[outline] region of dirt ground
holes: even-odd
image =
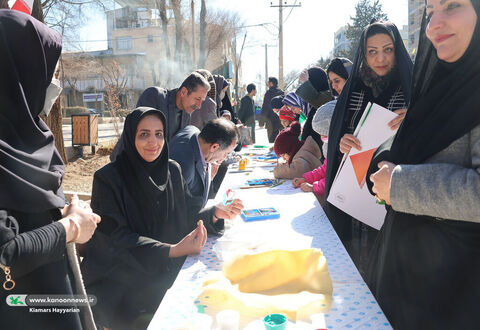
[[[109,155],[111,151],[107,148],[100,148],[94,156],[90,153],[85,153],[83,158],[72,159],[66,166],[66,172],[63,181],[63,191],[71,191],[81,193],[91,194],[93,179],[93,173],[100,168],[110,162]]]

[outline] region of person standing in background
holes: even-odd
[[[274,77],[270,77],[268,80],[268,86],[269,88],[265,94],[262,107],[261,113],[265,121],[265,125],[267,129],[268,139],[270,143],[273,143],[280,130],[282,129],[282,125],[278,116],[278,115],[273,112],[271,105],[271,101],[273,97],[279,96],[283,96],[285,92],[278,88],[278,80]]]
[[[256,94],[256,86],[252,83],[247,86],[247,92],[248,94],[244,96],[241,100],[240,110],[239,108],[238,116],[241,122],[245,125],[251,128],[251,132],[252,142],[255,143],[255,106],[253,98]]]

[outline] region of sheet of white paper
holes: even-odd
[[[357,173],[362,173],[361,169],[370,164],[362,160],[362,154],[369,151],[369,155],[385,141],[396,133],[388,127],[388,122],[395,118],[396,114],[374,103],[370,111],[363,124],[360,120],[357,138],[361,141],[362,150],[352,149],[350,153],[346,158],[344,164],[340,167],[327,200],[332,204],[353,217],[376,229],[380,229],[383,224],[386,211],[384,206],[376,203],[375,197],[371,195],[365,183],[366,177],[361,178]],[[356,171],[351,157],[357,155],[354,158]]]

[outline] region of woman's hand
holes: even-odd
[[[78,195],[73,195],[71,199],[70,205],[66,206],[62,211],[63,216],[64,218],[59,221],[64,225],[67,236],[67,243],[73,242],[82,244],[89,241],[97,227],[97,225],[101,220],[100,216],[94,213],[93,212],[89,204],[84,201],[79,200]]]
[[[304,192],[313,192],[313,185],[310,184],[306,182],[301,184],[301,190]]]
[[[390,197],[391,179],[393,171],[396,165],[392,163],[388,162],[379,162],[378,166],[380,170],[371,175],[370,178],[371,181],[374,185],[372,189],[378,199],[385,201],[386,204],[391,205]]]
[[[302,83],[306,82],[309,78],[309,76],[308,69],[304,69],[301,73],[298,79],[300,83]]]
[[[340,151],[344,154],[349,153],[352,148],[356,148],[357,150],[361,150],[361,142],[354,136],[350,134],[345,134],[340,141]]]
[[[407,112],[407,109],[405,108],[401,109],[400,109],[393,111],[395,113],[399,115],[387,124],[391,129],[392,130],[396,130],[399,128],[405,117]]]
[[[177,244],[170,246],[169,257],[173,258],[180,257],[192,254],[199,254],[202,250],[206,242],[207,238],[207,230],[203,224],[203,220],[198,220],[196,229],[187,235]]]
[[[305,181],[306,183],[306,179],[302,178],[295,178],[294,180],[293,178],[292,184],[295,188],[299,188]]]
[[[215,217],[219,218],[231,220],[233,219],[240,214],[240,213],[244,208],[243,202],[239,199],[234,199],[233,203],[229,205],[226,206],[221,203],[217,205],[216,204]]]

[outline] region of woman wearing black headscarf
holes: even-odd
[[[400,114],[391,124],[392,129],[396,129],[403,116],[409,98],[412,62],[406,50],[398,30],[393,23],[385,22],[376,22],[366,27],[361,38],[351,74],[338,99],[332,119],[330,127],[328,149],[329,160],[327,166],[325,188],[325,195],[327,199],[340,163],[344,153],[348,153],[352,147],[361,149],[359,141],[352,135],[359,121],[368,102],[373,102]],[[367,257],[369,249],[375,238],[376,230],[360,223],[331,204],[326,201],[324,209],[332,224],[360,272],[364,274],[363,259]]]
[[[213,75],[216,88],[216,96],[215,100],[217,105],[217,117],[221,117],[222,100],[223,100],[226,94],[226,92],[229,86],[228,81],[221,75]]]
[[[39,118],[39,114],[49,112],[54,101],[58,95],[59,88],[51,83],[61,51],[61,36],[30,16],[17,11],[1,9],[0,14],[0,272],[5,274],[5,280],[0,288],[0,325],[5,329],[95,329],[90,307],[70,306],[50,306],[39,312],[29,310],[19,295],[25,294],[60,295],[71,296],[76,294],[86,297],[73,242],[84,243],[91,237],[100,218],[92,212],[89,206],[75,198],[70,206],[66,207],[61,184],[65,170],[64,165],[55,147],[53,135],[44,122]],[[52,307],[72,308],[70,312],[60,314],[52,310]]]
[[[450,1],[428,0],[414,72],[413,97],[405,119],[396,136],[381,146],[374,157],[370,173],[377,172],[370,177],[374,184],[373,191],[389,205],[384,223],[373,251],[369,274],[369,286],[395,329],[477,329],[480,323],[478,304],[480,297],[480,198],[480,63],[477,58],[480,51],[480,0],[460,0]]]
[[[97,322],[108,328],[119,329],[131,329],[135,321],[141,316],[147,319],[152,316],[167,290],[174,281],[186,255],[200,252],[206,240],[206,230],[218,235],[223,229],[223,216],[215,206],[201,210],[203,200],[191,196],[181,174],[181,169],[177,162],[168,159],[168,147],[164,140],[165,117],[162,112],[152,108],[141,108],[136,109],[127,116],[122,136],[125,142],[125,149],[114,162],[103,167],[95,173],[92,194],[92,208],[102,216],[102,222],[92,240],[87,246],[87,253],[82,264],[87,291],[97,296],[98,302],[93,309]],[[200,219],[205,220],[205,227],[203,224]]]
[[[306,142],[307,138],[311,136],[321,150],[323,144],[319,135],[312,127],[312,122],[317,109],[333,99],[329,89],[327,74],[321,67],[313,67],[304,71],[300,76],[299,81],[303,82],[295,93],[297,95],[304,101],[308,103],[308,107],[303,112],[307,118],[303,127],[301,138],[302,142]]]
[[[334,97],[338,97],[341,93],[352,71],[353,63],[349,59],[345,58],[338,57],[333,59],[332,59],[328,66],[326,70],[328,77],[331,92]]]

